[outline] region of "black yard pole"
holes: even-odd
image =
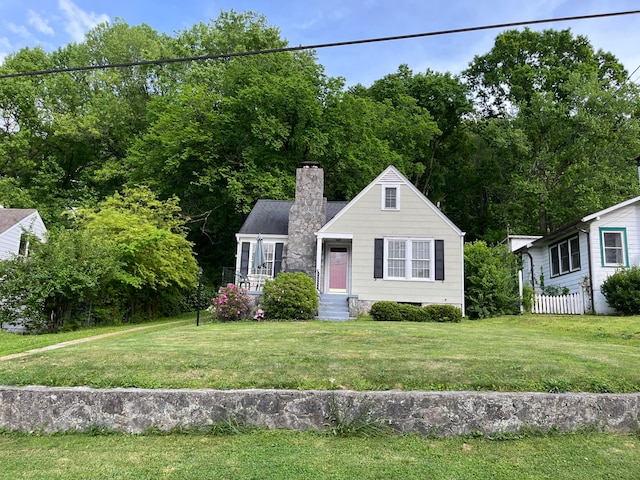
[[[202,275],[203,271],[202,267],[199,267],[198,274],[198,280],[197,301],[197,307],[196,326],[199,326],[200,317],[201,301],[202,279]]]

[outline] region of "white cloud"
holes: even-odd
[[[4,62],[4,61],[9,54],[13,49],[13,48],[8,38],[4,37],[0,37],[0,64],[1,66]]]
[[[83,42],[86,31],[101,23],[107,22],[111,19],[105,14],[97,14],[93,12],[87,12],[83,10],[70,0],[59,0],[58,4],[65,17],[65,29],[72,37],[75,42]]]
[[[43,19],[39,14],[32,10],[28,10],[28,24],[34,27],[41,33],[48,35],[54,35],[54,30],[49,25],[47,20]]]
[[[26,39],[28,39],[32,38],[32,36],[26,27],[22,25],[17,25],[11,22],[7,22],[7,27],[11,32],[16,34]]]

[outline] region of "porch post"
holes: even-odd
[[[316,267],[315,269],[316,271],[315,275],[316,289],[321,292],[324,290],[320,288],[321,279],[323,277],[321,273],[322,263],[322,245],[323,239],[319,236],[317,236],[316,255]]]

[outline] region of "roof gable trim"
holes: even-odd
[[[586,216],[581,219],[582,222],[590,222],[594,220],[597,220],[599,216],[605,215],[614,211],[618,209],[626,207],[640,201],[640,196],[638,196],[622,202],[605,209]]]

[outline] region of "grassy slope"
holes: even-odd
[[[640,317],[581,317],[519,316],[449,324],[426,324],[361,322],[331,323],[327,322],[207,324],[197,327],[144,331],[114,337],[0,363],[0,384],[88,385],[97,387],[194,388],[268,388],[325,389],[331,386],[330,378],[341,388],[360,390],[402,389],[413,390],[581,391],[610,392],[640,392]]]
[[[0,383],[17,383],[164,386],[214,386],[222,389],[241,386],[285,386],[295,388],[326,388],[332,376],[343,387],[358,388],[416,387],[526,389],[531,385],[543,389],[572,388],[639,390],[640,318],[611,317],[523,317],[506,317],[456,325],[378,324],[369,321],[344,324],[307,323],[293,324],[221,324],[184,328],[163,327],[119,336],[0,363]],[[139,436],[71,434],[47,436],[0,432],[0,479],[99,478],[111,479],[292,478],[370,479],[377,478],[571,479],[598,478],[635,479],[640,468],[640,437],[592,433],[532,437],[502,442],[481,438],[432,439],[415,436],[385,436],[378,438],[339,438],[321,434],[280,431],[258,431],[237,436],[215,437],[200,435]],[[101,330],[56,336],[23,338],[0,336],[0,348],[8,353],[105,332]]]
[[[124,331],[139,327],[148,327],[156,329],[169,328],[175,328],[174,322],[192,323],[195,318],[193,314],[187,314],[179,317],[138,324],[131,324],[112,326],[95,327],[72,331],[53,334],[31,335],[16,335],[0,329],[0,356],[23,352],[65,342],[84,338],[92,336]]]

